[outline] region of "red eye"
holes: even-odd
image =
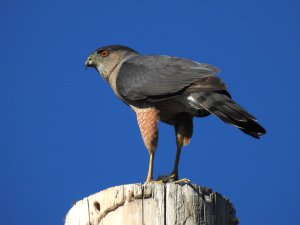
[[[106,50],[104,50],[100,52],[101,56],[103,57],[107,57],[109,54],[110,53]]]

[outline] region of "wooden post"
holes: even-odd
[[[65,225],[238,225],[238,220],[235,215],[235,209],[228,199],[215,192],[210,189],[198,186],[194,184],[183,184],[169,183],[165,184],[154,183],[146,185],[138,184],[121,185],[104,190],[85,198],[75,203],[66,216]]]

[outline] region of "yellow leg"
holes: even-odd
[[[170,176],[170,177],[175,180],[174,181],[178,180],[178,170],[180,158],[182,146],[183,146],[183,142],[184,138],[180,134],[176,134],[176,138],[177,148],[175,161],[173,171]]]
[[[181,114],[177,116],[177,121],[175,125],[176,140],[177,148],[175,161],[173,171],[169,177],[170,182],[171,181],[178,181],[179,173],[178,175],[178,170],[181,152],[181,150],[183,146],[188,144],[192,135],[193,130],[193,126],[192,117],[186,114]],[[183,183],[184,182],[188,179],[184,179]]]
[[[148,169],[148,173],[147,178],[145,182],[145,183],[149,183],[153,181],[153,169],[154,157],[154,153],[150,153],[149,165]]]

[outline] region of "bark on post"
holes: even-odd
[[[66,216],[65,225],[185,225],[238,225],[238,220],[235,215],[235,210],[230,201],[219,194],[210,189],[198,186],[194,184],[177,184],[173,183],[161,184],[154,183],[145,185],[139,184],[133,184],[117,186],[104,190],[78,201],[70,210]]]

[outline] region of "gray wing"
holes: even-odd
[[[157,101],[178,95],[184,92],[191,92],[189,93],[204,91],[213,91],[226,90],[226,86],[219,78],[213,75],[219,72],[219,69],[207,64],[204,64],[185,59],[167,56],[142,56],[138,55],[124,62],[119,71],[116,82],[116,86],[119,93],[124,99],[131,100],[139,100],[146,99],[150,101]]]

